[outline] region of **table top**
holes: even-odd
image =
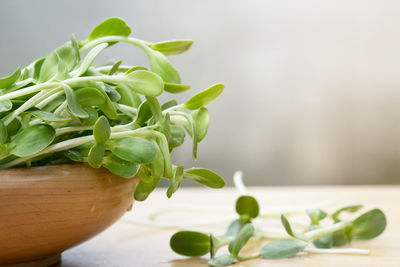
[[[231,219],[235,217],[233,210],[234,203],[239,193],[233,188],[227,188],[216,190],[201,188],[181,188],[168,200],[165,194],[166,189],[156,189],[145,202],[135,202],[133,209],[124,216],[122,220],[116,223],[105,231],[92,239],[63,253],[61,267],[84,267],[106,266],[110,267],[141,266],[162,266],[169,267],[192,266],[196,267],[207,266],[208,255],[200,258],[188,258],[176,254],[169,248],[169,239],[176,230],[158,228],[159,224],[179,224],[185,226],[210,220],[215,220],[214,224],[207,226],[193,226],[192,229],[218,230],[225,229]],[[300,209],[324,205],[353,204],[363,204],[366,210],[374,208],[380,208],[386,213],[388,224],[386,230],[381,236],[369,241],[353,241],[351,247],[371,249],[371,256],[345,255],[308,254],[286,259],[275,260],[257,259],[238,263],[232,266],[381,266],[400,266],[400,185],[394,185],[390,186],[332,186],[326,187],[318,186],[296,187],[251,187],[247,190],[258,199],[261,209],[300,208]],[[215,210],[208,212],[178,211],[171,210],[177,206],[184,207],[202,207],[207,206]],[[152,226],[142,225],[143,221],[148,221],[149,215],[161,209],[170,209],[168,213],[158,216]],[[278,220],[272,219],[262,220],[263,225],[278,225]]]

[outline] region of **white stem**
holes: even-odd
[[[6,118],[4,122],[4,123],[6,126],[14,120],[18,115],[35,105],[38,100],[45,94],[48,92],[45,90],[44,90],[32,97],[19,107],[8,116]]]
[[[43,108],[52,101],[61,95],[64,94],[64,91],[59,91],[46,98],[36,105],[37,108],[41,109]]]
[[[233,182],[236,188],[240,194],[241,195],[247,195],[248,193],[246,188],[243,182],[243,172],[241,171],[236,171],[234,174],[233,178]]]
[[[366,249],[348,248],[335,249],[335,248],[326,249],[318,248],[305,248],[304,251],[309,253],[322,254],[345,254],[364,255],[370,255],[370,250]]]
[[[313,230],[308,232],[304,234],[305,237],[310,240],[313,241],[329,233],[332,233],[345,228],[348,225],[344,222],[338,222],[340,223],[335,223],[335,224]]]

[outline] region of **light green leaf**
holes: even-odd
[[[86,41],[87,42],[89,42],[96,39],[107,36],[122,36],[126,37],[130,35],[131,31],[130,27],[125,23],[125,21],[120,18],[116,17],[112,17],[105,20],[96,26],[92,31]]]
[[[175,99],[171,99],[173,100],[170,100],[166,102],[161,105],[161,108],[163,111],[167,109],[175,106],[179,104],[178,103]]]
[[[360,205],[348,205],[350,206],[346,206],[335,211],[331,216],[334,221],[337,222],[341,221],[342,220],[338,217],[340,216],[342,212],[346,212],[353,213],[358,211],[364,206]]]
[[[2,100],[0,100],[0,112],[3,112],[8,111],[12,109],[13,105],[11,101],[12,100],[6,99]]]
[[[93,130],[93,134],[97,144],[103,144],[110,138],[111,132],[110,125],[107,118],[104,116],[102,116],[98,118],[94,126]]]
[[[201,142],[207,134],[209,125],[209,114],[207,109],[203,107],[191,113],[192,118],[195,125],[196,132],[195,132],[197,136],[197,142]]]
[[[316,225],[318,225],[320,221],[324,219],[327,215],[328,214],[320,209],[307,209],[306,212],[308,216],[309,216],[311,220],[311,224]]]
[[[9,143],[8,148],[11,154],[20,157],[25,157],[33,155],[41,151],[51,144],[55,137],[55,132],[54,128],[49,125],[45,124],[40,124],[38,125],[31,126],[27,128],[19,134]]]
[[[174,173],[171,181],[171,185],[169,187],[167,191],[167,196],[169,199],[172,195],[172,194],[176,192],[176,191],[179,187],[181,183],[183,178],[184,166],[181,165],[174,168]]]
[[[209,235],[200,232],[188,231],[181,231],[176,233],[171,237],[170,242],[170,246],[172,250],[178,254],[186,256],[195,257],[202,256],[210,252],[210,240]]]
[[[8,138],[8,135],[7,128],[2,120],[0,118],[0,144],[5,144]]]
[[[195,95],[188,100],[183,106],[183,107],[191,110],[195,110],[200,108],[208,104],[214,100],[222,93],[224,89],[224,85],[222,84],[216,84]]]
[[[108,45],[107,43],[103,43],[96,46],[92,49],[90,51],[83,60],[82,60],[80,65],[76,71],[74,71],[74,77],[78,77],[85,73],[89,68],[92,64],[95,59]]]
[[[208,261],[208,264],[214,267],[218,267],[230,265],[236,261],[236,257],[235,257],[231,255],[222,255]]]
[[[112,155],[104,157],[103,162],[103,167],[107,168],[109,171],[116,175],[126,178],[130,178],[134,177],[137,173],[140,165],[136,163],[127,161],[120,158],[114,155]]]
[[[71,120],[71,118],[63,117],[50,112],[38,110],[36,111],[31,112],[29,113],[35,117],[47,122],[67,122]]]
[[[64,71],[64,75],[65,73],[70,71],[78,64],[79,60],[79,55],[73,47],[71,43],[67,43],[56,49],[47,56],[42,64],[40,69],[39,82],[42,83],[52,79],[57,75],[60,76]]]
[[[179,146],[183,144],[185,137],[186,136],[185,131],[178,126],[174,125],[170,125],[170,130],[169,134],[168,144],[171,149]]]
[[[105,148],[103,144],[96,143],[90,150],[88,156],[88,162],[91,167],[96,168],[100,168],[102,165],[104,155],[105,151]]]
[[[165,41],[152,44],[149,46],[154,50],[156,50],[162,53],[167,56],[180,54],[186,51],[191,47],[194,42],[193,40],[172,40],[170,41]]]
[[[99,106],[104,104],[105,102],[105,98],[101,91],[95,88],[89,87],[85,87],[77,90],[75,92],[78,103],[83,107],[90,106]]]
[[[16,71],[12,74],[7,77],[0,78],[0,89],[6,89],[10,87],[15,84],[16,80],[17,81],[21,75],[21,69],[18,67]]]
[[[158,96],[162,93],[164,88],[164,84],[161,78],[155,73],[149,71],[141,70],[137,70],[123,76],[122,83],[128,88],[140,94],[147,96]]]
[[[142,102],[140,98],[137,94],[137,93],[128,88],[127,86],[123,85],[119,85],[117,88],[117,92],[119,93],[121,98],[119,102],[121,104],[122,104],[136,108],[140,107],[139,106]]]
[[[109,69],[108,75],[113,75],[118,71],[120,64],[121,66],[122,60],[118,60],[120,61],[115,62],[110,70]]]
[[[135,137],[123,137],[123,138],[112,140],[111,145],[111,150],[114,154],[120,158],[130,162],[141,163],[146,163],[150,162],[154,159],[156,152],[154,145],[149,141],[143,138]]]
[[[162,117],[162,112],[161,107],[159,103],[157,98],[155,97],[146,96],[146,99],[150,107],[150,109],[156,122],[158,122]]]
[[[225,182],[223,178],[216,173],[210,170],[202,168],[192,168],[184,171],[184,178],[187,178],[195,181],[199,183],[207,186],[213,188],[221,188],[225,186]]]
[[[229,226],[225,234],[225,236],[235,236],[239,233],[242,228],[246,223],[241,220],[242,219],[237,219],[233,221],[232,222]]]
[[[228,248],[230,253],[234,256],[238,256],[239,252],[243,248],[254,233],[254,228],[252,224],[251,223],[247,223],[247,224],[243,226],[234,240],[229,243],[229,247]]]
[[[354,220],[352,224],[352,228],[351,235],[352,239],[364,240],[368,240],[374,238],[378,236],[385,230],[386,226],[386,218],[383,212],[379,209],[373,209],[363,214]]]
[[[291,257],[295,256],[296,254],[300,252],[306,247],[308,243],[305,242],[300,240],[294,239],[281,239],[283,240],[279,240],[271,242],[263,246],[260,252],[263,258],[270,259],[288,258]]]
[[[172,66],[168,60],[165,55],[164,55],[160,52],[150,49],[146,49],[145,51],[148,57],[149,62],[151,70],[156,73],[161,77],[164,82],[171,83],[180,84],[181,82],[180,77],[176,69]]]
[[[167,92],[177,94],[175,93],[180,93],[186,91],[190,89],[190,87],[191,86],[187,85],[172,83],[164,82],[164,90]]]
[[[63,85],[63,86],[66,97],[69,110],[74,116],[81,118],[88,118],[88,115],[86,111],[80,106],[76,96],[75,92],[71,87],[66,84]]]
[[[149,101],[145,101],[141,103],[138,109],[138,113],[136,118],[134,122],[134,124],[144,125],[152,116],[150,105],[148,102]]]

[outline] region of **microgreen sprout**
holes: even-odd
[[[303,213],[307,214],[310,219],[310,225],[305,229],[295,229],[283,211],[280,217],[283,229],[287,232],[287,237],[275,238],[262,230],[256,231],[256,221],[261,214],[257,200],[249,195],[241,195],[236,202],[236,211],[238,218],[231,222],[225,234],[221,235],[189,231],[181,231],[174,234],[170,241],[170,246],[176,253],[186,256],[202,256],[210,253],[209,265],[214,266],[226,266],[235,262],[258,258],[272,259],[289,258],[302,253],[350,254],[369,255],[369,250],[353,248],[331,248],[341,246],[335,238],[338,233],[346,236],[346,244],[354,239],[367,240],[377,237],[384,231],[386,224],[385,214],[379,209],[373,209],[362,214],[352,220],[340,220],[338,216],[343,212],[357,213],[362,207],[361,205],[346,206],[330,214],[319,208],[306,209]],[[263,242],[267,241],[258,252],[250,254],[240,253],[249,242]],[[235,184],[240,192],[248,194],[239,176],[235,174]],[[218,249],[227,245],[229,253],[217,256]],[[320,221],[330,218],[333,223],[321,225]]]
[[[112,173],[125,178],[139,177],[140,181],[134,195],[137,200],[145,200],[163,177],[172,181],[167,193],[168,198],[178,189],[183,179],[189,179],[213,188],[222,188],[225,184],[224,180],[215,172],[202,168],[185,169],[182,165],[172,163],[170,154],[173,149],[182,145],[187,134],[193,139],[193,159],[197,158],[198,143],[206,136],[209,124],[209,113],[205,106],[217,98],[224,90],[224,84],[216,84],[193,96],[180,105],[174,98],[161,105],[157,97],[165,92],[174,94],[189,90],[190,86],[181,83],[180,75],[168,60],[167,56],[180,54],[188,50],[193,44],[193,40],[176,40],[153,43],[131,37],[131,29],[122,19],[114,17],[105,20],[95,27],[85,40],[76,40],[75,36],[43,58],[37,60],[25,68],[19,68],[9,76],[0,79],[0,168],[39,166],[63,163],[86,162],[93,168],[105,167]],[[118,43],[127,43],[142,50],[148,58],[149,67],[124,65],[121,60],[100,66],[94,64],[95,59],[107,48]]]

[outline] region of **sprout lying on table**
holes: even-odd
[[[306,230],[300,232],[293,229],[287,217],[293,213],[298,213],[291,211],[283,212],[280,216],[281,223],[286,233],[282,235],[279,230],[271,228],[264,230],[259,220],[262,217],[273,217],[261,214],[258,202],[253,196],[248,195],[242,181],[241,175],[239,171],[235,176],[235,184],[242,195],[237,199],[235,208],[238,218],[231,222],[224,234],[219,235],[187,230],[177,232],[170,238],[170,247],[178,254],[194,257],[210,254],[209,264],[216,267],[230,265],[235,262],[258,258],[271,259],[287,258],[292,257],[302,252],[309,253],[340,254],[349,254],[368,255],[370,250],[351,248],[332,248],[347,245],[353,240],[368,240],[379,236],[386,227],[386,217],[380,209],[373,209],[362,214],[352,220],[345,220],[341,218],[343,213],[356,213],[363,207],[359,205],[348,205],[329,214],[318,207],[305,210],[311,222]],[[260,242],[267,240],[271,241],[262,246],[258,252],[251,254],[240,253],[246,244],[250,242]],[[215,257],[218,250],[227,245],[229,253]],[[329,225],[320,225],[321,221],[329,218],[334,223]]]
[[[0,80],[0,168],[39,166],[73,162],[87,162],[94,168],[105,167],[113,173],[126,178],[130,178],[136,175],[141,179],[134,194],[137,200],[144,200],[157,185],[161,177],[169,178],[172,182],[167,192],[168,198],[178,189],[184,177],[213,188],[224,187],[224,180],[218,175],[210,170],[199,168],[186,169],[181,165],[172,165],[170,152],[184,142],[186,131],[193,140],[193,159],[196,159],[198,143],[207,135],[209,120],[208,110],[204,107],[219,96],[225,87],[221,84],[216,84],[190,98],[184,104],[179,104],[173,99],[161,105],[157,99],[164,91],[174,94],[188,90],[189,86],[181,84],[180,76],[176,70],[169,62],[166,56],[182,53],[189,49],[193,42],[189,40],[181,40],[152,43],[130,37],[131,30],[121,18],[109,18],[95,27],[86,40],[77,41],[73,35],[71,40],[53,51],[46,57],[37,60],[22,70],[18,68],[13,74]],[[143,50],[148,57],[150,70],[142,66],[125,66],[119,61],[96,67],[92,62],[102,51],[119,42],[128,43]]]

